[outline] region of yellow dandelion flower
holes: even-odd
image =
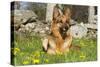
[[[17,53],[17,51],[13,51],[13,54],[16,55]]]
[[[40,63],[40,60],[39,59],[35,59],[34,58],[33,63],[36,64]]]
[[[79,57],[83,59],[87,58],[86,57],[86,55],[82,52]]]
[[[18,48],[11,48],[12,53],[15,55],[19,52],[20,52],[20,49]]]
[[[16,51],[20,52],[20,49],[18,48],[14,48],[14,51]]]
[[[45,59],[45,62],[48,63],[50,61],[47,59]]]
[[[80,55],[80,58],[85,58],[87,56],[83,55]]]
[[[23,61],[23,64],[29,64],[29,61]]]

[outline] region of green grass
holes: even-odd
[[[13,59],[14,63],[11,64],[19,65],[23,65],[36,64],[45,64],[58,63],[73,62],[78,62],[82,61],[80,62],[89,61],[96,61],[97,59],[97,39],[88,39],[84,38],[80,39],[73,39],[73,43],[72,41],[73,46],[80,46],[80,49],[78,49],[74,47],[71,48],[69,52],[69,53],[60,55],[56,54],[58,55],[49,55],[43,51],[42,46],[42,42],[40,37],[36,35],[37,36],[26,36],[22,37],[24,36],[19,36],[15,34],[14,37],[14,42],[11,42],[13,43],[11,44],[16,46],[12,47],[12,54],[14,58]]]

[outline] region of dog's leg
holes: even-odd
[[[56,54],[56,42],[54,37],[50,36],[46,38],[43,40],[43,47],[45,51],[49,54],[53,54],[52,55]]]
[[[48,39],[49,45],[49,47],[53,49],[56,49],[56,41],[54,37],[50,36],[48,37],[49,41]]]
[[[63,48],[62,48],[65,52],[69,52],[69,49],[71,45],[72,41],[72,37],[69,33],[65,39],[63,46]]]
[[[46,37],[43,41],[43,47],[45,51],[47,51],[48,45],[48,39]]]
[[[56,53],[56,43],[55,38],[50,36],[48,39],[49,47],[47,51],[48,55],[49,54],[55,55]]]
[[[57,52],[53,49],[49,48],[47,52],[47,53],[51,55],[55,55],[56,53]]]

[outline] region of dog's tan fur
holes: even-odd
[[[48,54],[55,54],[59,52],[64,53],[64,52],[68,52],[69,50],[69,48],[72,42],[72,37],[70,33],[70,32],[69,28],[68,30],[65,34],[65,36],[60,35],[63,33],[59,31],[61,27],[62,28],[65,26],[63,25],[67,25],[68,29],[69,27],[70,20],[71,16],[71,13],[69,8],[64,9],[63,13],[62,14],[60,13],[58,8],[56,7],[55,6],[53,13],[53,18],[51,24],[51,33],[48,37],[43,40],[43,47],[45,50],[45,52],[46,50]]]

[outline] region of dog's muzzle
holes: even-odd
[[[66,23],[62,24],[62,25],[59,30],[60,30],[60,33],[63,38],[64,39],[69,28],[69,25]]]
[[[69,28],[69,25],[67,23],[63,23],[60,29],[62,33],[63,32],[67,32]]]

